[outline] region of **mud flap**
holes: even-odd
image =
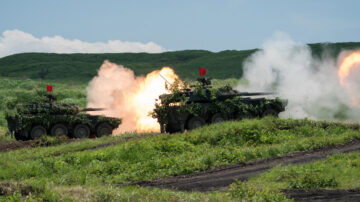
[[[183,122],[180,123],[181,128],[181,132],[182,134],[185,130],[185,123]]]

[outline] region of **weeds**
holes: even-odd
[[[336,181],[334,177],[332,177],[320,175],[316,173],[308,173],[304,175],[294,179],[291,179],[289,183],[288,188],[295,189],[308,189],[327,188],[331,188],[336,187],[338,186],[338,182]]]
[[[46,147],[47,146],[54,146],[59,145],[63,143],[68,142],[69,138],[66,136],[61,136],[53,137],[45,135],[39,139],[35,140],[34,146]]]
[[[254,185],[239,181],[237,181],[231,185],[229,191],[232,197],[235,198],[245,201],[275,201],[279,202],[284,201],[290,201],[292,200],[286,198],[283,194],[278,191],[267,188],[263,190],[255,188],[255,186]]]

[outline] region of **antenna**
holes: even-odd
[[[171,85],[171,83],[160,73],[159,72],[159,76],[165,80],[167,84]]]

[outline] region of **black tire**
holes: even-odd
[[[268,109],[264,111],[262,115],[264,117],[268,116],[273,117],[278,117],[278,114],[280,114],[276,111],[272,109]]]
[[[179,130],[174,129],[170,124],[166,124],[165,127],[166,134],[167,133],[175,133],[180,131],[182,130],[177,129]]]
[[[28,140],[28,137],[26,135],[26,131],[21,131],[19,132],[14,132],[14,136],[17,141],[24,141]]]
[[[104,123],[99,124],[96,129],[96,136],[98,137],[107,136],[112,134],[113,128],[109,123],[104,122]]]
[[[90,134],[90,130],[89,126],[88,126],[84,124],[77,124],[79,125],[75,125],[77,126],[75,127],[73,136],[76,138],[89,138]]]
[[[44,134],[45,136],[47,132],[46,130],[43,126],[39,125],[35,126],[31,129],[30,135],[30,138],[33,140],[41,138]]]
[[[211,119],[211,123],[218,123],[226,121],[226,117],[225,119],[224,117],[221,113],[217,113],[213,115]]]
[[[16,132],[15,131],[14,136],[17,141],[19,141],[23,140],[21,135],[19,135],[21,134]]]
[[[205,120],[203,118],[199,117],[195,116],[197,117],[194,117],[190,118],[188,122],[188,127],[186,127],[190,130],[191,130],[202,127],[203,126],[206,124]]]
[[[53,126],[51,130],[51,136],[66,136],[68,135],[68,131],[67,127],[63,124],[57,124]]]

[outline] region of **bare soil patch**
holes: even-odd
[[[0,142],[0,152],[6,152],[12,150],[21,149],[19,148],[29,147],[33,145],[33,141],[7,141],[3,142]]]
[[[331,201],[339,201],[356,202],[360,201],[360,189],[353,189],[343,190],[339,189],[333,190],[319,189],[316,189],[312,190],[283,190],[283,192],[287,197],[292,198],[296,201],[316,201],[320,202]]]

